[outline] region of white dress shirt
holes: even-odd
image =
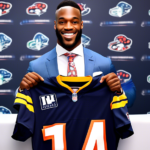
[[[84,59],[83,48],[82,44],[79,45],[71,51],[70,52],[65,49],[57,43],[56,48],[57,58],[57,62],[59,75],[67,76],[68,61],[67,56],[66,56],[62,54],[69,53],[77,54],[77,55],[74,59],[75,66],[77,71],[77,76],[85,76],[85,68]]]

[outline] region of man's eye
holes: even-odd
[[[62,24],[65,22],[62,21],[58,23]]]
[[[73,24],[77,24],[79,22],[75,21],[74,20]]]

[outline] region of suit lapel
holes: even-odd
[[[46,62],[46,66],[49,76],[50,77],[54,76],[58,76],[59,72],[58,74],[58,70],[57,59],[56,48],[54,48],[51,52],[47,58]]]
[[[90,52],[87,52],[89,51],[85,48],[83,48],[84,52],[84,56],[85,68],[85,76],[91,75],[92,77],[94,70],[94,65],[95,63],[94,58],[93,54],[92,56]]]
[[[48,56],[46,62],[46,66],[49,76],[50,77],[54,76],[58,76],[59,75],[57,61],[57,57],[56,48],[54,48]],[[94,66],[95,62],[94,60],[94,56],[92,55],[91,54],[86,48],[83,48],[84,54],[85,70],[85,76],[90,75],[92,76],[94,71]]]

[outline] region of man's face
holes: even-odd
[[[81,16],[80,11],[76,8],[70,6],[66,6],[61,8],[56,12],[56,21],[53,23],[55,23],[54,28],[56,30],[57,40],[59,41],[57,41],[60,45],[68,50],[72,50],[73,49],[81,43],[81,38],[83,25],[83,21],[81,20]]]

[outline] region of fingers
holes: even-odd
[[[120,84],[119,84],[115,83],[117,84],[111,85],[109,86],[110,90],[114,92],[117,92],[115,91],[120,92],[121,92],[121,88]]]
[[[26,83],[30,85],[30,87],[32,87],[38,84],[39,81],[40,83],[40,80],[36,77],[38,76],[33,77],[35,76],[30,77],[32,76],[26,75],[25,76],[23,79]]]
[[[100,83],[104,82],[106,80],[107,76],[108,75],[106,75],[102,77],[100,81]]]
[[[22,90],[25,89],[29,90],[30,88],[37,85],[39,83],[37,82],[44,81],[44,80],[41,76],[34,72],[29,72],[31,73],[27,73],[23,78],[20,84],[20,87]]]
[[[106,81],[108,86],[112,86],[121,85],[120,82],[121,81],[117,78],[119,77],[115,78],[112,78],[108,80],[107,78]]]
[[[29,90],[30,89],[30,85],[27,83],[25,82],[27,81],[22,80],[20,84],[20,87],[23,91],[25,89]]]
[[[42,81],[44,81],[44,80],[40,75],[35,72],[31,72],[35,75],[39,77],[38,78]]]
[[[106,75],[101,78],[100,83],[101,83],[105,80],[111,91],[115,92],[116,91],[120,92],[121,86],[120,80],[119,80],[118,76],[114,73],[110,73]]]

